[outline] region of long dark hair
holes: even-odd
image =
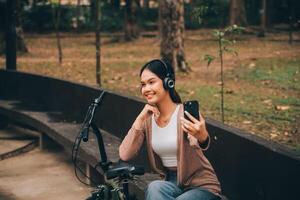
[[[170,63],[167,61],[166,60],[154,59],[147,63],[141,68],[140,73],[140,77],[142,73],[145,69],[146,69],[150,71],[156,75],[164,82],[164,80],[169,72],[170,76],[171,74],[171,77],[174,81],[175,83],[175,75],[174,70]],[[175,87],[173,88],[168,90],[172,101],[175,103],[182,103],[181,99],[179,95],[175,89]],[[166,67],[165,67],[163,63],[167,64],[166,65]],[[167,66],[167,70],[166,68]]]

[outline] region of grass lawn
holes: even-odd
[[[269,33],[266,38],[258,38],[253,35],[244,35],[237,38],[238,42],[235,47],[239,54],[239,58],[225,55],[225,123],[250,132],[265,138],[282,144],[300,153],[300,57],[299,32],[293,37],[299,40],[292,45],[288,45],[288,33]],[[63,61],[62,65],[58,64],[55,34],[29,34],[25,36],[30,53],[18,56],[18,70],[51,76],[86,84],[96,86],[95,69],[95,56],[94,37],[93,33],[78,34],[62,33]],[[200,101],[202,114],[220,121],[220,107],[219,62],[214,62],[208,69],[202,58],[204,54],[212,54],[217,55],[217,43],[210,34],[212,30],[199,30],[195,31],[187,31],[185,39],[186,58],[193,71],[189,74],[181,73],[176,73],[177,89],[183,100],[196,99]],[[101,54],[102,74],[102,87],[106,89],[129,95],[139,96],[139,69],[144,63],[153,58],[159,57],[160,43],[158,37],[143,37],[133,42],[117,42],[116,35],[104,34],[102,38]],[[6,58],[2,56],[0,60],[0,68],[4,68]]]

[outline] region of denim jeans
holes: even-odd
[[[219,200],[219,197],[215,195],[209,191],[205,189],[200,187],[196,187],[188,190],[185,190],[177,186],[177,177],[176,172],[167,172],[167,179],[166,181],[158,180],[151,182],[147,187],[145,193],[145,199],[148,200],[202,200]]]

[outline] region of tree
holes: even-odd
[[[160,18],[161,52],[160,50],[161,57],[165,58],[171,63],[175,70],[186,71],[190,70],[186,62],[184,47],[184,0],[162,0],[160,3],[160,7],[159,12]]]
[[[55,29],[57,45],[58,51],[59,62],[61,65],[62,61],[62,56],[63,58],[62,51],[60,36],[59,30],[60,18],[60,12],[61,0],[58,0],[57,2],[54,0],[52,0],[52,6],[53,18],[53,22]]]
[[[5,52],[5,38],[6,22],[6,12],[7,10],[5,2],[0,1],[0,55],[3,55]]]
[[[150,0],[143,0],[143,7],[146,9],[150,8],[149,7]]]
[[[81,0],[77,0],[76,11],[76,29],[78,33],[80,29],[80,24],[81,10]]]
[[[246,26],[247,24],[246,12],[245,7],[245,1],[243,0],[230,0],[230,12],[229,25],[233,25],[235,24],[241,26]]]
[[[260,11],[260,30],[258,34],[258,37],[263,37],[265,36],[265,32],[267,23],[267,2],[266,0],[262,0],[262,5]]]
[[[137,16],[138,10],[140,6],[139,5],[139,0],[126,0],[125,13],[125,28],[124,26],[125,32],[125,40],[127,41],[131,41],[137,39],[139,36],[139,30],[137,22],[138,17]]]
[[[217,29],[213,31],[213,36],[217,39],[218,45],[218,55],[220,62],[220,80],[221,92],[220,90],[221,95],[220,110],[222,122],[224,123],[225,120],[224,115],[224,63],[223,56],[224,58],[224,53],[230,53],[236,56],[238,55],[237,51],[230,46],[234,45],[236,42],[236,40],[231,38],[233,34],[237,33],[241,33],[244,29],[243,27],[240,27],[236,25],[232,25],[234,26],[229,26],[222,29],[222,28]],[[203,22],[203,17],[207,14],[208,10],[208,6],[204,5],[194,9],[193,13],[194,17],[198,19],[199,23],[202,24]],[[205,55],[204,56],[204,60],[207,61],[207,67],[215,60],[217,56],[207,54]]]
[[[21,17],[22,9],[25,4],[24,2],[20,2],[19,0],[15,0],[10,2],[10,4],[13,3],[14,7],[14,16],[12,20],[14,20],[15,27],[13,27],[17,38],[16,39],[17,51],[23,53],[27,53],[28,49],[24,38],[24,34],[21,21],[22,23]],[[7,19],[6,14],[8,10],[7,3],[3,2],[0,1],[0,55],[4,53],[5,49],[5,23],[6,25],[5,19]],[[13,24],[8,24],[8,26],[12,25]]]
[[[0,47],[0,53],[3,53],[4,47],[5,45],[6,57],[6,65],[7,69],[15,70],[17,69],[16,58],[16,52],[18,51],[24,53],[28,52],[28,50],[25,43],[23,30],[21,24],[21,15],[20,15],[24,2],[20,2],[19,0],[10,0],[12,1],[0,2],[0,11],[4,11],[1,15],[1,22],[5,22],[0,24],[0,38],[1,42]]]
[[[100,0],[95,0],[95,29],[96,47],[96,81],[100,88],[101,86],[101,62],[100,57],[101,59],[100,44],[100,21],[101,17],[100,12],[101,5],[100,4]]]
[[[16,53],[17,49],[16,40],[16,28],[15,30],[16,24],[16,1],[13,0],[11,1],[6,2],[5,8],[6,12],[5,23],[5,39],[6,59],[6,69],[15,70],[17,69],[16,60]]]
[[[21,21],[22,21],[21,18],[22,7],[20,0],[16,0],[16,10],[17,8],[16,17],[16,27],[17,45],[17,51],[24,53],[27,53],[28,51],[27,45],[26,45],[24,37],[24,34]]]
[[[117,10],[121,9],[120,8],[120,0],[111,0],[112,7]]]
[[[240,33],[240,32],[245,29],[236,25],[232,25],[234,26],[229,26],[222,29],[215,30],[213,33],[214,37],[217,39],[218,43],[218,54],[220,61],[220,72],[221,98],[221,110],[220,108],[222,121],[224,123],[225,120],[224,115],[224,61],[223,59],[224,53],[230,53],[234,55],[235,56],[239,55],[238,54],[236,50],[230,47],[231,46],[237,42],[234,40],[227,39],[225,38],[235,33]],[[212,55],[205,55],[203,59],[207,61],[207,68],[216,57]]]

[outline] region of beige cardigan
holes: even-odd
[[[183,106],[181,103],[177,118],[178,142],[177,159],[178,163],[177,170],[177,181],[179,186],[183,186],[184,188],[191,187],[202,187],[212,192],[218,196],[221,192],[220,184],[212,166],[203,153],[203,150],[207,149],[209,145],[205,149],[201,149],[196,138],[185,133],[183,131],[181,127],[180,119],[183,115]],[[166,174],[160,158],[153,150],[151,144],[151,138],[152,134],[151,129],[151,116],[145,122],[142,130],[138,130],[132,127],[128,132],[122,143],[119,148],[119,154],[121,160],[127,161],[131,159],[137,155],[143,143],[145,137],[146,135],[146,141],[149,161],[153,170],[160,174],[162,178],[166,179]]]

